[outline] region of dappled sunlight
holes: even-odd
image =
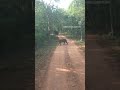
[[[70,69],[60,68],[56,68],[57,71],[64,72],[72,72],[76,73],[76,71],[72,69],[68,70]]]
[[[73,44],[75,42],[73,41],[69,41],[69,43]]]
[[[57,71],[68,72],[70,72],[70,70],[61,68],[56,68]]]
[[[85,45],[83,45],[81,46],[85,48]]]
[[[66,10],[67,10],[69,6],[73,0],[59,0],[56,2],[53,0],[42,0],[48,4],[52,4],[60,8],[62,8]]]
[[[61,38],[66,38],[66,37],[62,35],[59,35],[56,37]]]
[[[83,0],[36,0],[35,5],[35,24],[36,22],[35,29],[35,38],[36,38],[35,42],[36,46],[36,50],[40,48],[40,52],[36,54],[38,55],[36,62],[40,62],[37,64],[38,70],[35,72],[39,72],[37,75],[37,84],[38,90],[85,90],[85,73],[85,69],[84,65],[85,63],[83,51],[80,51],[80,46],[81,46],[85,43],[84,40],[85,34],[83,34],[85,30],[84,27],[84,22],[85,24],[84,17],[84,5],[81,4],[85,1]],[[43,47],[48,49],[42,49]],[[38,60],[42,58],[43,56],[42,60]],[[68,8],[67,10],[64,8]],[[78,46],[77,44],[78,41]]]

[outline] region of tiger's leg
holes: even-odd
[[[66,43],[67,44],[68,44],[67,40]]]
[[[59,45],[61,45],[61,42],[59,42]]]
[[[64,46],[65,45],[65,41],[63,41]]]

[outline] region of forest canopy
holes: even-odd
[[[85,1],[83,0],[73,0],[69,6],[70,7],[66,10],[62,8],[60,8],[57,6],[56,6],[50,2],[51,3],[45,3],[45,1],[43,0],[35,0],[35,31],[36,47],[39,46],[40,46],[44,43],[42,42],[48,41],[50,37],[50,34],[54,32],[54,31],[63,32],[63,33],[66,32],[71,35],[75,37],[75,36],[79,36],[77,37],[79,38],[81,34],[81,29],[83,34],[84,34],[85,28]],[[82,28],[72,29],[64,29],[63,26],[79,26]],[[59,3],[60,0],[54,0],[54,1]],[[42,43],[40,43],[41,41]],[[84,35],[83,36],[84,38]]]

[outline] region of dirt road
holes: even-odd
[[[77,46],[73,40],[68,40],[69,45],[58,45],[53,54],[50,61],[51,61],[49,65],[48,69],[45,76],[46,77],[43,81],[42,79],[42,86],[36,89],[41,90],[85,90],[85,60],[84,55],[82,50],[81,52],[78,46]],[[38,79],[40,79],[39,77]]]

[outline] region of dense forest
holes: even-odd
[[[69,10],[65,10],[61,8],[59,8],[53,4],[51,3],[47,4],[42,0],[36,0],[35,3],[35,38],[36,48],[38,48],[42,46],[43,46],[44,43],[50,40],[52,40],[50,39],[54,37],[50,35],[53,34],[55,34],[55,32],[63,33],[71,36],[72,37],[80,39],[80,37],[82,32],[82,38],[84,38],[85,32],[85,1],[83,0],[73,0],[68,9]],[[80,26],[80,28],[64,28],[64,26]],[[59,2],[59,0],[58,0],[54,2]]]

